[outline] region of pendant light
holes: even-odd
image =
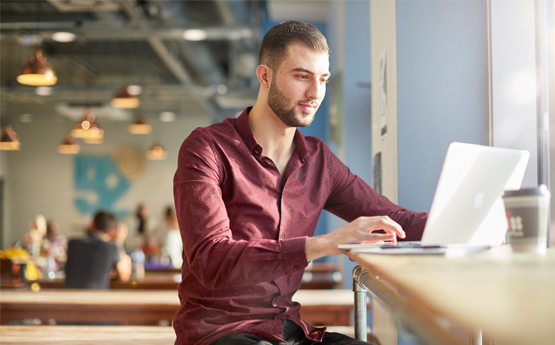
[[[20,150],[21,146],[21,144],[15,132],[12,128],[11,125],[6,125],[1,134],[0,135],[0,150],[8,150],[12,151],[16,150]]]
[[[87,107],[81,120],[75,124],[74,128],[71,133],[75,138],[90,139],[100,139],[104,137],[104,131],[95,120],[95,116],[92,112],[92,108]]]
[[[56,84],[57,78],[55,71],[42,54],[43,51],[37,50],[34,55],[29,58],[28,62],[22,69],[20,73],[17,78],[18,82],[25,85],[38,86],[50,86]]]
[[[91,138],[83,138],[83,142],[87,144],[102,144],[104,141],[104,137],[102,136],[103,137]]]
[[[124,108],[128,109],[137,108],[140,104],[139,99],[135,96],[130,94],[128,89],[128,85],[124,85],[124,87],[122,87],[111,101],[111,105],[116,108]]]
[[[62,142],[58,147],[58,152],[62,154],[75,154],[79,153],[80,149],[80,147],[71,134],[67,134]]]
[[[155,143],[151,148],[151,149],[147,151],[146,155],[148,160],[164,160],[167,156],[167,152],[159,143]]]
[[[129,125],[129,132],[133,134],[147,134],[151,132],[152,128],[152,126],[146,121],[146,117],[145,116],[141,114],[141,115],[137,116],[134,122],[133,123]]]

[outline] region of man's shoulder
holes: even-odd
[[[218,123],[216,123],[206,127],[199,127],[192,131],[190,135],[185,140],[181,148],[186,152],[188,151],[199,152],[210,147],[219,146],[227,146],[232,144],[241,139],[236,128],[235,119],[231,118]]]
[[[190,135],[216,135],[222,133],[236,132],[236,119],[232,118],[228,118],[220,122],[212,124],[208,126],[196,128]]]
[[[305,136],[304,139],[307,147],[307,151],[315,153],[322,152],[326,154],[333,154],[327,143],[323,140],[317,137],[313,136]]]

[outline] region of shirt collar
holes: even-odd
[[[258,158],[262,155],[262,148],[257,142],[252,131],[248,118],[248,115],[252,107],[247,107],[237,119],[236,122],[237,131],[247,146],[254,156]],[[294,137],[296,148],[298,152],[300,159],[303,160],[307,153],[307,147],[304,135],[297,129]]]

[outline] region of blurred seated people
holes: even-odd
[[[46,236],[46,240],[48,241],[51,254],[54,258],[56,262],[57,267],[55,268],[58,270],[62,269],[66,261],[67,257],[67,239],[59,230],[58,222],[54,220],[50,220],[47,224]]]
[[[65,288],[84,289],[108,289],[110,285],[110,274],[114,267],[119,281],[129,281],[131,274],[131,260],[124,250],[123,244],[127,235],[127,227],[122,223],[118,223],[116,216],[106,211],[100,211],[95,216],[91,228],[87,237],[70,240],[68,244],[67,259],[65,267]]]
[[[39,257],[43,255],[46,248],[46,242],[45,237],[47,229],[47,225],[45,217],[41,214],[36,214],[33,218],[31,222],[31,228],[28,233],[25,234],[24,238],[16,243],[16,246],[22,247],[28,251],[29,255],[35,257]]]
[[[172,266],[180,269],[183,261],[182,248],[183,246],[176,215],[175,210],[173,206],[168,206],[165,211],[163,219],[158,230],[158,238],[163,251],[169,256]]]
[[[137,247],[142,247],[146,245],[148,241],[149,230],[148,217],[148,209],[145,203],[139,203],[136,212],[134,213],[129,225],[130,232],[129,236],[126,241],[126,246],[131,252]]]

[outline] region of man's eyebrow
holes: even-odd
[[[292,71],[297,72],[303,72],[311,74],[314,74],[314,72],[301,67],[296,67],[298,68],[293,68]],[[332,75],[328,72],[322,75],[326,77],[328,77]]]

